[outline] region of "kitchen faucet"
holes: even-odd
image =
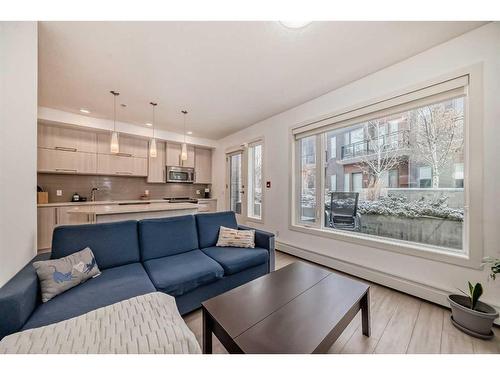
[[[90,195],[90,199],[93,203],[95,200],[95,193],[100,190],[98,189],[100,188],[94,187],[91,190]]]

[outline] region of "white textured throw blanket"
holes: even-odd
[[[199,345],[194,335],[187,326],[178,311],[173,297],[159,292],[155,292],[125,300],[112,305],[97,309],[80,316],[50,325],[20,332],[5,337],[0,343],[0,353],[14,353],[25,354],[29,353],[76,354],[86,353],[93,354],[121,353],[126,354],[176,354],[201,353]]]

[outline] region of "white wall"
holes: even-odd
[[[36,179],[37,93],[37,22],[0,22],[0,288],[36,254],[36,224],[37,220],[36,201]]]
[[[500,255],[500,154],[500,23],[491,23],[366,77],[245,129],[220,140],[214,156],[214,166],[224,166],[224,150],[260,136],[265,136],[265,180],[272,180],[272,188],[265,190],[264,224],[255,226],[279,233],[277,241],[310,251],[309,257],[346,271],[377,281],[442,304],[446,304],[446,294],[464,288],[466,280],[481,281],[486,288],[484,300],[500,307],[500,283],[486,283],[487,272],[358,245],[351,243],[304,234],[288,229],[289,182],[289,129],[299,123],[325,115],[430,80],[464,67],[480,62],[484,63],[484,206],[483,216],[485,255]],[[225,202],[225,172],[222,167],[214,168],[214,192],[220,203]]]

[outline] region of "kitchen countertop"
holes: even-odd
[[[141,204],[130,204],[124,205],[112,204],[96,205],[92,206],[86,205],[77,206],[67,210],[67,213],[74,214],[108,215],[129,213],[144,212],[172,211],[179,210],[197,210],[199,206],[197,204],[189,203],[166,203],[163,201],[151,204],[145,204],[142,200]]]
[[[102,205],[118,205],[121,203],[143,203],[147,202],[152,203],[169,203],[162,199],[155,199],[143,200],[139,199],[137,200],[120,200],[102,201],[98,201],[90,202],[92,201],[80,202],[58,202],[54,203],[38,204],[37,207],[56,207],[77,206]],[[196,198],[200,201],[208,201],[217,200],[216,198]],[[182,204],[180,203],[174,203],[177,204]]]

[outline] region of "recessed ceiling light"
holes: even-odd
[[[146,126],[151,127],[152,125],[152,123],[145,123]]]
[[[285,27],[293,29],[299,29],[304,27],[310,24],[312,22],[310,21],[279,21],[279,23],[283,25]]]
[[[91,113],[90,112],[89,110],[82,108],[81,107],[80,112],[87,114]]]
[[[192,135],[194,133],[191,131],[187,131],[187,132],[188,135]]]

